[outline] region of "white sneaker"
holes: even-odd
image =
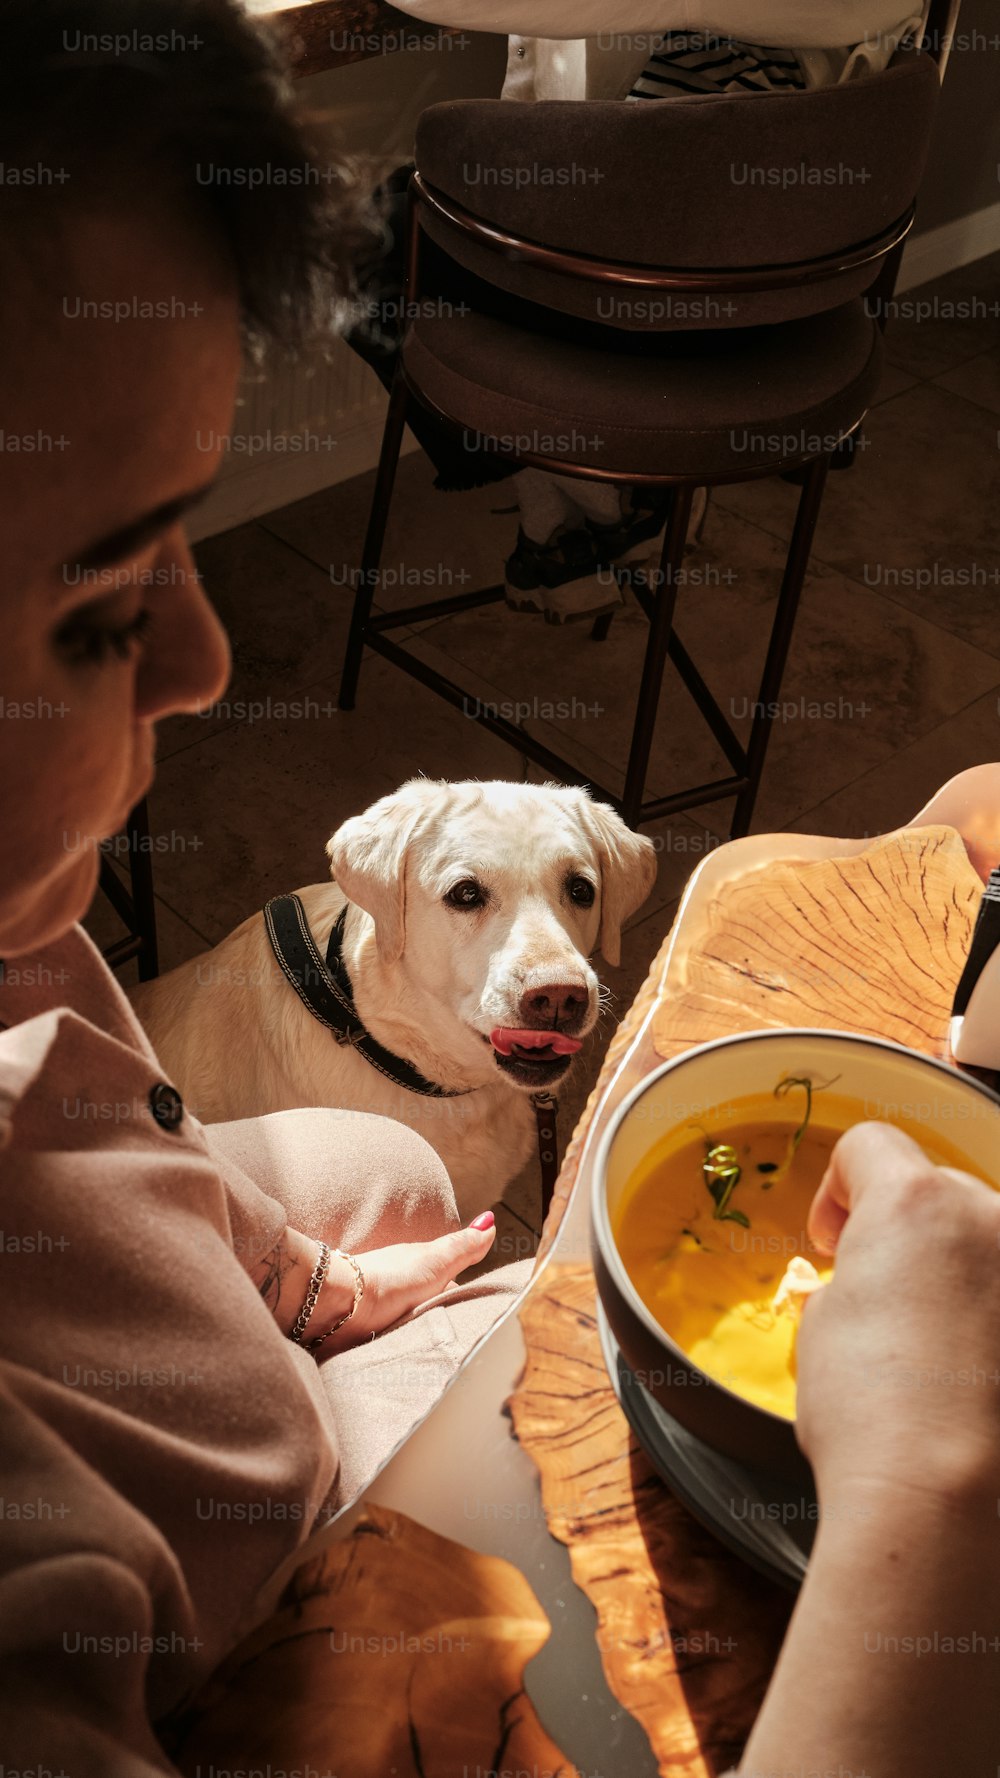
[[[593,618],[619,609],[625,603],[611,566],[602,562],[589,529],[561,527],[546,544],[539,544],[519,530],[517,547],[505,563],[505,601],[513,611],[541,613],[546,622],[557,624]]]

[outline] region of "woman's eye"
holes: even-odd
[[[73,664],[101,664],[113,657],[125,662],[131,658],[133,650],[144,638],[149,626],[151,614],[147,608],[143,608],[126,622],[116,624],[85,612],[73,616],[56,632],[55,641],[58,651]]]
[[[569,878],[567,886],[569,896],[572,902],[581,907],[589,907],[594,904],[596,893],[594,884],[588,879],[580,875],[575,875]]]
[[[452,907],[465,910],[481,908],[487,903],[487,893],[483,887],[473,879],[465,879],[453,886],[444,897],[446,904]]]

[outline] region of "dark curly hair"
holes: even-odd
[[[253,21],[236,0],[0,0],[0,260],[16,253],[25,232],[105,187],[144,186],[163,176],[207,206],[235,262],[247,335],[293,346],[330,329],[353,290],[352,266],[361,251],[371,252],[380,223],[368,196],[376,173],[365,179],[356,162],[323,146],[319,127],[304,115],[274,32]]]

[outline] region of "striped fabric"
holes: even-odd
[[[728,38],[669,31],[660,39],[628,95],[628,100],[655,100],[691,94],[752,92],[805,89],[805,77],[793,51],[763,48]]]

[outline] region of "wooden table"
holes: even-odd
[[[415,49],[427,50],[446,39],[461,40],[463,33],[416,19],[379,0],[243,0],[247,11],[257,17],[275,22],[284,36],[293,73],[300,78],[382,55]]]
[[[437,1589],[445,1614],[460,1619],[480,1575],[487,1600],[489,1556],[508,1563],[506,1627],[494,1664],[534,1708],[553,1778],[652,1778],[659,1772],[717,1773],[736,1760],[767,1682],[791,1602],[692,1521],[632,1446],[630,1471],[627,1428],[594,1351],[588,1308],[591,1174],[597,1140],[623,1097],[667,1056],[717,1033],[718,1007],[739,993],[730,1028],[813,1023],[885,1034],[931,1054],[944,1054],[952,988],[962,967],[983,879],[1000,854],[1000,765],[960,774],[890,844],[790,835],[750,837],[721,848],[702,863],[641,991],[615,1038],[566,1157],[533,1281],[522,1299],[466,1362],[449,1391],[354,1505],[306,1546],[320,1566],[301,1570],[297,1603],[285,1607],[285,1651],[295,1651],[299,1619],[321,1597],[315,1628],[325,1637],[339,1598],[321,1564],[346,1565],[329,1547],[353,1547],[346,1566],[389,1547],[399,1513],[414,1533],[397,1572],[424,1571],[411,1605],[418,1614],[435,1587],[426,1564],[448,1563]],[[567,1532],[557,1463],[545,1466],[545,1438],[569,1434],[573,1473],[593,1470],[594,1396],[601,1415],[621,1420],[609,1443],[613,1524],[596,1574],[590,1544]],[[662,1624],[697,1620],[698,1606],[710,1594],[718,1638],[730,1617],[744,1650],[736,1661],[693,1659],[687,1672]],[[452,1748],[411,1757],[404,1740],[397,1772],[461,1778],[468,1735],[452,1722]],[[432,1659],[421,1682],[438,1686],[434,1715],[474,1677],[471,1664],[447,1672]],[[397,1713],[402,1685],[378,1659],[363,1683]],[[562,1388],[566,1348],[592,1366],[577,1399]],[[307,1693],[332,1695],[328,1663],[321,1659],[303,1680]],[[826,1017],[802,1018],[797,1003],[825,982]],[[363,1579],[354,1596],[378,1619],[379,1583]],[[845,973],[865,988],[853,1020],[846,1010]],[[659,1641],[642,1634],[643,1587],[650,1617],[662,1626]],[[280,1672],[271,1675],[271,1695],[282,1701],[289,1688]],[[348,1759],[343,1772],[373,1778],[364,1760]],[[719,912],[736,904],[740,939]],[[709,977],[721,969],[726,989],[713,1000]],[[773,949],[775,922],[797,935]],[[302,1553],[273,1582],[274,1602]],[[484,1778],[493,1767],[472,1761],[465,1778]],[[545,1488],[525,1445],[542,1454]],[[342,1545],[363,1518],[367,1535]],[[353,1729],[359,1715],[354,1700],[343,1722]],[[596,1461],[607,1463],[609,1442],[604,1433]],[[628,1498],[630,1474],[645,1503]],[[619,1642],[608,1641],[608,1620],[617,1623]],[[443,1553],[427,1532],[451,1542]],[[250,1662],[250,1687],[261,1674]]]

